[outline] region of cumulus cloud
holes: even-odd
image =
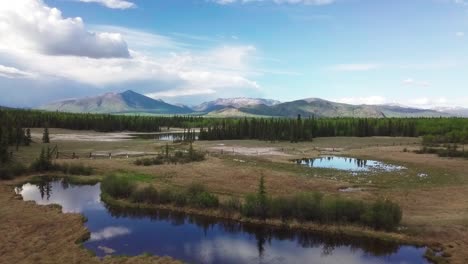
[[[277,4],[295,4],[316,5],[325,5],[330,4],[335,2],[335,0],[212,0],[213,2],[224,5],[228,4],[237,3],[237,2],[242,3],[258,2],[269,1],[273,2]]]
[[[20,70],[16,68],[12,67],[5,66],[0,64],[0,77],[10,78],[14,79],[15,78],[33,78],[35,75],[31,73]]]
[[[116,90],[137,87],[139,91],[155,96],[171,97],[223,93],[228,92],[238,96],[241,92],[247,94],[260,90],[260,85],[250,78],[259,74],[257,68],[252,66],[255,60],[256,47],[250,45],[218,43],[210,48],[190,50],[191,46],[180,42],[172,37],[122,27],[93,25],[92,29],[97,32],[108,31],[117,33],[91,33],[81,18],[64,18],[59,10],[48,6],[41,0],[19,0],[14,2],[0,4],[0,65],[12,65],[16,68],[5,66],[1,69],[2,77],[8,76],[9,86],[34,87],[52,85],[60,85],[64,91],[69,87],[76,87],[81,83],[84,90],[100,88],[107,90]],[[26,79],[12,83],[13,78],[33,76],[29,73],[34,73],[36,81],[27,83]],[[3,82],[0,88],[7,87]],[[73,94],[71,90],[63,93]]]
[[[97,232],[92,232],[90,236],[90,241],[97,241],[110,239],[119,236],[130,234],[131,232],[128,228],[124,227],[115,226],[111,226],[103,229]]]
[[[77,1],[88,3],[97,3],[109,8],[116,9],[125,9],[134,8],[137,6],[133,3],[128,1],[120,0],[79,0]]]
[[[13,1],[5,1],[0,4],[0,28],[2,33],[0,36],[0,46],[7,48],[20,48],[39,51],[44,54],[53,55],[59,55],[82,56],[94,58],[111,58],[115,57],[126,58],[130,56],[127,44],[120,34],[104,32],[100,33],[91,32],[86,29],[83,21],[80,17],[72,18],[64,18],[60,10],[48,6],[41,0],[17,0]]]
[[[331,67],[332,70],[337,71],[367,71],[376,69],[380,67],[380,65],[379,64],[369,63],[361,63],[359,64],[339,64]]]

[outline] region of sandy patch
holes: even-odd
[[[292,156],[281,151],[277,148],[265,147],[247,147],[231,146],[219,145],[221,146],[210,147],[209,150],[217,152],[223,152],[223,154],[236,154],[250,156]]]
[[[70,133],[66,134],[50,134],[50,141],[77,141],[100,142],[107,142],[126,141],[130,140],[134,138],[134,136],[132,136],[127,133],[88,133],[81,133],[77,134]],[[41,138],[43,134],[34,134],[33,132],[32,136],[36,138]]]

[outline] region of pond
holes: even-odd
[[[412,246],[386,242],[374,239],[324,235],[316,233],[302,232],[256,225],[252,225],[206,217],[198,217],[162,210],[140,211],[132,211],[107,208],[100,198],[100,184],[93,185],[75,186],[63,180],[33,184],[25,184],[15,190],[26,200],[32,200],[42,205],[55,203],[61,205],[63,212],[81,213],[89,219],[85,224],[91,233],[90,239],[84,243],[84,247],[91,250],[101,257],[110,254],[136,255],[147,253],[162,256],[168,256],[191,263],[352,263],[383,263],[429,263],[422,257],[426,249]]]
[[[148,133],[128,134],[131,136],[135,138],[144,139],[150,139],[162,141],[180,141],[184,140],[187,136],[188,135],[181,132],[176,132],[178,133]],[[193,133],[193,136],[192,134],[194,140],[198,140],[198,133]]]
[[[394,171],[398,171],[406,169],[405,167],[396,165],[388,164],[380,161],[372,160],[368,160],[348,157],[334,156],[321,156],[317,158],[293,160],[297,164],[313,168],[324,168],[341,170],[357,172],[380,171],[384,171],[389,172]]]

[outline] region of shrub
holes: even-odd
[[[206,191],[206,189],[202,184],[198,183],[191,183],[187,189],[187,194],[190,196],[195,196],[201,193]]]
[[[240,200],[236,197],[232,197],[225,202],[220,204],[221,209],[222,209],[227,212],[231,212],[240,211],[242,207],[242,204]]]
[[[13,179],[14,177],[19,176],[26,173],[27,169],[22,163],[11,161],[11,162],[4,164],[3,163],[0,167],[0,179],[3,180]]]
[[[397,204],[387,200],[378,200],[370,206],[367,209],[362,215],[361,220],[368,225],[373,227],[377,229],[392,230],[396,228],[400,222],[402,217],[402,213],[401,209]]]
[[[195,206],[202,208],[214,208],[218,207],[219,203],[218,197],[213,194],[212,194],[205,191],[198,193],[190,199],[190,203],[194,205]]]
[[[162,204],[167,204],[172,202],[173,200],[173,191],[170,189],[164,189],[160,191],[159,196],[159,202]]]
[[[151,186],[147,186],[142,189],[133,191],[130,196],[130,200],[134,202],[141,203],[158,203],[159,201],[159,196],[158,192],[155,188]]]
[[[258,196],[255,194],[249,194],[245,196],[245,200],[243,205],[242,208],[242,214],[248,217],[256,217],[260,215],[259,209],[259,205]]]
[[[131,182],[129,178],[127,178],[129,177],[109,175],[111,176],[106,176],[103,180],[101,184],[101,190],[111,196],[115,198],[126,198],[130,197],[130,196],[135,189],[136,187],[135,183]]]
[[[172,202],[177,206],[185,206],[187,203],[188,202],[187,195],[185,192],[179,191],[173,191],[172,194]]]
[[[50,150],[48,146],[46,149],[42,147],[40,155],[31,165],[31,170],[39,172],[45,171],[49,171],[57,169],[57,167],[53,165],[51,161]]]

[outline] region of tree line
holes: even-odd
[[[15,129],[42,127],[52,127],[79,130],[91,130],[103,132],[124,131],[147,132],[158,132],[166,128],[175,127],[188,129],[183,138],[192,140],[196,137],[193,128],[200,128],[199,140],[210,140],[253,139],[275,141],[289,141],[294,142],[309,141],[316,137],[359,137],[382,136],[401,137],[436,136],[438,141],[466,141],[468,133],[468,119],[464,118],[324,118],[310,117],[304,118],[299,115],[295,118],[208,118],[197,116],[153,116],[121,115],[77,113],[50,112],[33,110],[0,109],[0,121],[3,127],[8,130],[9,137],[20,131]]]
[[[194,116],[173,116],[169,117],[159,116],[119,115],[105,114],[77,113],[52,112],[33,110],[7,109],[0,109],[0,120],[3,124],[5,120],[14,120],[14,123],[20,127],[27,127],[34,128],[47,126],[49,127],[79,130],[92,130],[102,132],[127,131],[144,132],[160,132],[162,127],[192,127],[197,124],[202,123],[202,118]]]
[[[317,118],[311,117],[302,119],[300,115],[296,119],[274,118],[267,118],[221,119],[215,120],[209,125],[200,129],[199,140],[256,139],[274,141],[282,141],[287,140],[292,142],[305,141],[309,141],[316,137],[364,137],[379,136],[402,137],[416,137],[424,135],[444,135],[447,133],[452,135],[468,135],[468,119],[460,118]],[[464,137],[458,136],[459,139]]]

